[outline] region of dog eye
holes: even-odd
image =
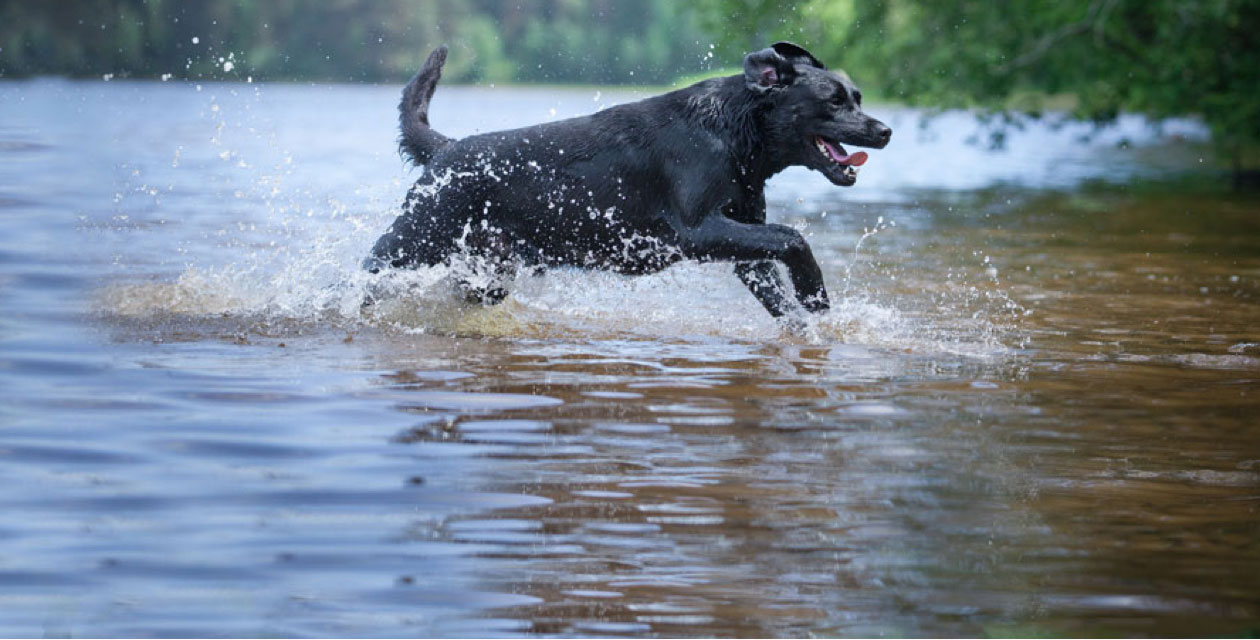
[[[854,96],[854,100],[857,106],[861,107],[862,97],[860,91],[855,91],[853,95]]]

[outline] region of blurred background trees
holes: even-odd
[[[246,78],[275,80],[400,81],[412,75],[429,50],[443,41],[453,47],[445,77],[453,81],[489,82],[510,81],[565,83],[668,83],[683,69],[695,72],[708,48],[709,38],[700,33],[696,14],[669,0],[343,0],[5,0],[0,6],[0,77],[46,74],[134,77]]]
[[[1196,115],[1211,127],[1217,148],[1240,170],[1260,146],[1260,0],[940,0],[696,0],[690,3],[652,0],[7,0],[0,4],[0,78],[54,73],[81,76],[151,77],[400,82],[410,76],[429,49],[443,41],[453,46],[446,75],[449,81],[664,84],[719,64],[738,70],[741,55],[781,38],[799,42],[831,64],[848,69],[869,95],[907,104],[944,108],[962,107],[1036,114],[1051,107],[1104,123],[1124,110],[1154,117]]]

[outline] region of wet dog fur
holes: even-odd
[[[474,272],[459,279],[467,299],[492,304],[502,300],[518,266],[545,267],[571,266],[633,274],[655,273],[681,260],[733,262],[735,273],[772,316],[825,311],[830,306],[821,271],[806,240],[792,227],[766,223],[765,181],[788,166],[805,166],[820,172],[837,186],[851,186],[857,180],[852,161],[840,144],[882,148],[890,141],[891,129],[861,111],[861,94],[845,74],[828,70],[812,54],[795,44],[780,42],[744,57],[744,74],[703,81],[683,89],[576,118],[453,140],[432,129],[427,112],[447,55],[445,46],[434,51],[405,89],[400,105],[401,151],[426,171],[410,190],[401,214],[378,240],[364,266],[372,271],[449,263],[458,255]],[[775,263],[786,267],[790,290]]]

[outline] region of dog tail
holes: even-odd
[[[409,158],[417,165],[426,164],[439,149],[450,143],[450,139],[430,128],[428,117],[429,104],[441,75],[441,71],[446,59],[448,48],[444,44],[431,53],[421,68],[404,89],[399,106],[401,135],[400,142],[400,153]]]

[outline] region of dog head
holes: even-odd
[[[766,116],[767,140],[780,160],[789,165],[802,165],[823,173],[833,184],[849,187],[856,182],[857,168],[868,160],[865,152],[847,153],[841,144],[883,149],[888,143],[893,131],[881,122],[864,114],[861,108],[862,94],[844,72],[829,70],[804,48],[789,42],[778,42],[768,48],[748,54],[744,59],[745,82],[748,90],[774,103]]]

